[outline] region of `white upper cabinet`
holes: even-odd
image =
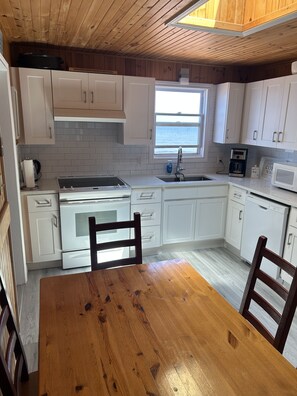
[[[26,144],[55,144],[52,95],[51,74],[50,70],[20,68],[19,73],[21,96],[24,130],[24,140]]]
[[[114,110],[122,110],[123,104],[123,77],[118,75],[96,74],[62,71],[52,71],[53,93],[54,108],[83,109]]]
[[[240,135],[242,111],[243,106],[244,90],[245,84],[237,83],[224,83],[217,86],[217,90],[215,114],[213,142],[218,143],[240,143]]]
[[[278,139],[279,125],[282,103],[285,77],[281,77],[279,78],[264,80],[263,85],[263,91],[261,108],[260,125],[258,140],[258,145],[268,147],[276,147]]]
[[[248,83],[245,88],[244,105],[243,110],[241,143],[255,145],[257,141],[259,133],[260,118],[260,114],[262,97],[263,85],[263,81],[258,81],[256,82]]]
[[[122,144],[142,145],[147,144],[151,141],[154,125],[155,97],[155,78],[136,77],[124,76],[124,111],[126,115],[126,122],[123,127]]]
[[[296,129],[297,121],[297,75],[293,75],[285,77],[284,85],[284,89],[280,120],[279,128],[278,133],[278,142],[277,146],[282,148],[287,149],[297,148],[297,133]]]
[[[263,81],[263,91],[260,121],[260,131],[257,143],[259,145],[267,147],[274,147],[286,149],[297,149],[297,136],[296,132],[297,116],[296,108],[297,98],[297,75],[293,75],[289,76],[283,77]]]

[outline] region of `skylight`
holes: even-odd
[[[237,0],[232,2],[225,0],[199,0],[187,8],[183,9],[180,13],[169,20],[165,24],[177,27],[202,31],[206,31],[212,33],[223,34],[243,37],[290,20],[297,17],[297,0],[283,0],[282,2],[276,1],[272,2],[268,0],[257,1],[245,0]]]

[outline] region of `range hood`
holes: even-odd
[[[111,110],[77,109],[71,109],[56,108],[54,111],[54,121],[69,121],[92,122],[97,122],[120,123],[126,123],[126,116],[124,111],[116,110]]]

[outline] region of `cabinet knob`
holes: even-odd
[[[84,99],[84,103],[87,103],[87,95],[86,91],[83,91]]]
[[[240,210],[239,213],[239,220],[243,220],[242,219],[243,210]]]
[[[51,140],[53,136],[52,135],[52,128],[53,127],[49,126],[50,138]]]
[[[257,136],[258,132],[259,131],[255,130],[253,132],[253,140],[257,140]]]
[[[95,92],[91,91],[91,103],[94,103],[94,93]]]
[[[274,134],[273,135],[272,142],[277,142],[277,137],[278,133],[276,131],[272,133]]]
[[[276,141],[281,142],[283,141],[283,133],[281,130],[278,134],[278,140]]]

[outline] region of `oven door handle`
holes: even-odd
[[[97,203],[101,203],[103,204],[109,202],[130,202],[130,198],[109,198],[107,199],[102,199],[84,200],[77,200],[73,201],[65,200],[60,200],[60,205],[62,206],[71,205],[90,204]]]

